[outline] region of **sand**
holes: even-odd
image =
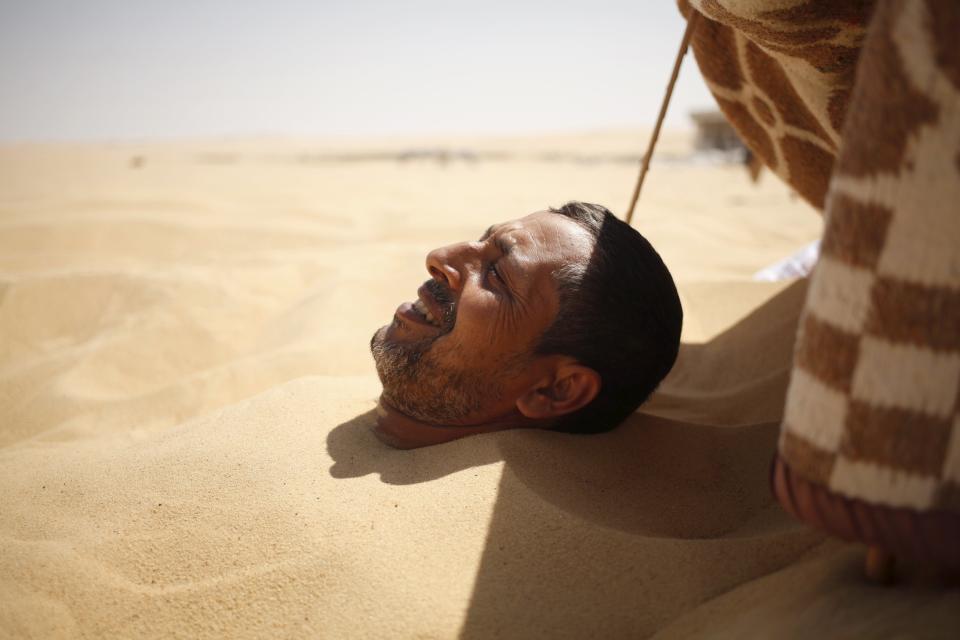
[[[0,148],[0,637],[494,637],[899,636],[955,637],[960,625],[960,593],[917,577],[892,590],[866,585],[858,574],[859,552],[790,520],[771,500],[766,477],[777,435],[804,281],[753,282],[750,275],[818,237],[821,219],[768,174],[754,187],[740,168],[689,160],[689,136],[667,134],[641,200],[636,226],[657,245],[678,280],[687,316],[681,358],[656,397],[616,432],[591,437],[524,431],[486,435],[409,453],[385,448],[368,431],[379,387],[367,348],[370,335],[426,277],[422,257],[435,246],[480,235],[487,225],[575,198],[622,208],[630,195],[643,135],[633,131],[531,138],[401,140],[197,140],[163,144],[23,145]]]

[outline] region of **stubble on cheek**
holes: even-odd
[[[386,338],[386,328],[382,328],[372,337],[371,348],[386,400],[408,415],[434,424],[457,424],[482,411],[484,407],[502,399],[502,383],[497,377],[463,362],[461,356],[453,363],[445,361],[433,340],[410,343],[391,343]],[[445,346],[444,352],[461,355],[464,351],[461,343],[457,342]]]

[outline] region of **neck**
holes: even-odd
[[[381,396],[376,409],[377,415],[377,423],[374,432],[379,439],[390,446],[400,449],[413,449],[442,443],[473,435],[518,428],[536,426],[518,413],[499,417],[482,424],[472,425],[444,425],[429,423],[404,414]]]

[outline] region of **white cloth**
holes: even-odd
[[[784,279],[805,277],[809,274],[819,258],[820,248],[820,240],[818,239],[788,257],[758,271],[754,274],[753,279],[757,281],[779,281]]]

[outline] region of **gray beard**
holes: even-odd
[[[491,377],[472,370],[456,370],[440,363],[430,351],[435,339],[430,339],[409,343],[390,342],[386,340],[387,326],[376,331],[371,341],[371,350],[383,388],[383,397],[392,405],[409,416],[425,422],[441,425],[461,422],[481,409],[487,402],[500,400],[502,394],[502,385]]]

